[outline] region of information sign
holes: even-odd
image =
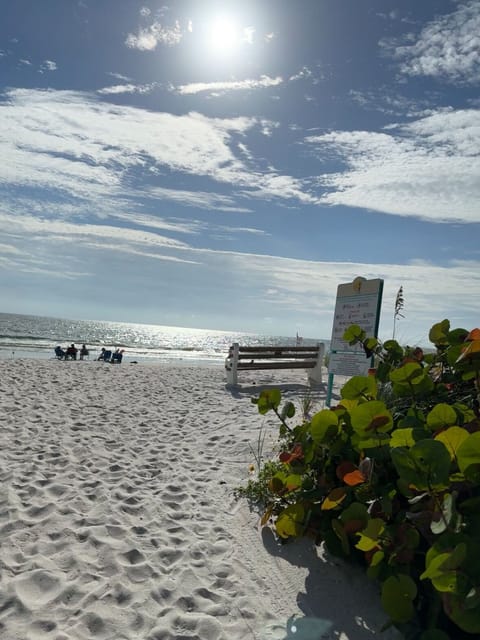
[[[367,336],[378,336],[378,330],[383,289],[383,279],[377,279],[367,280],[359,276],[353,282],[338,285],[329,357],[329,379],[326,403],[330,406],[334,374],[343,376],[366,375],[371,365],[371,359],[366,357],[362,344],[351,345],[343,339],[344,332],[350,326],[354,324],[359,326],[365,331]]]

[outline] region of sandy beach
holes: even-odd
[[[245,501],[234,499],[234,488],[247,481],[260,427],[270,425],[265,449],[275,447],[277,430],[274,419],[260,416],[250,400],[264,385],[277,386],[299,407],[302,394],[308,389],[305,373],[288,371],[243,373],[238,389],[226,388],[223,368],[134,364],[111,365],[93,361],[0,360],[0,637],[4,640],[262,640],[295,638],[299,640],[393,638],[393,632],[379,633],[386,618],[381,609],[377,587],[356,570],[328,557],[306,540],[280,546],[269,529],[260,529],[258,515],[250,512]],[[318,410],[324,405],[325,389],[314,392]],[[293,615],[299,618],[297,626],[287,622]]]

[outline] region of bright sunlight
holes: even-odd
[[[220,17],[214,20],[210,28],[209,37],[210,46],[215,50],[221,52],[229,52],[235,49],[239,43],[239,29],[232,20],[226,17]]]

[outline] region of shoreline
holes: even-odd
[[[304,618],[326,640],[369,640],[376,636],[385,619],[376,589],[362,574],[329,557],[305,539],[281,546],[268,528],[260,529],[258,514],[249,511],[246,501],[233,498],[234,489],[247,481],[260,428],[266,431],[265,453],[275,450],[279,424],[269,416],[260,416],[249,399],[263,388],[276,386],[299,407],[302,394],[309,390],[305,371],[245,372],[237,388],[227,389],[223,368],[153,364],[107,366],[103,363],[77,362],[20,359],[0,361],[0,411],[4,423],[0,432],[0,631],[4,639],[47,640],[172,640],[181,637],[203,640],[284,640],[290,617]],[[324,401],[325,388],[315,390],[317,411]],[[395,637],[382,633],[382,640]]]

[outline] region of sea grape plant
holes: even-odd
[[[320,411],[293,427],[288,424],[296,410],[290,401],[283,406],[280,390],[263,390],[253,401],[262,415],[273,410],[280,422],[279,437],[281,454],[271,473],[260,476],[267,485],[261,495],[265,504],[261,524],[272,526],[281,541],[300,536],[311,536],[333,553],[365,564],[367,575],[381,582],[381,601],[390,621],[411,640],[441,640],[480,637],[480,330],[451,329],[448,319],[433,326],[428,335],[435,349],[426,355],[420,348],[401,347],[394,339],[382,343],[355,325],[348,328],[343,338],[352,344],[361,344],[367,357],[376,357],[375,375],[354,376],[343,387],[338,405]]]

